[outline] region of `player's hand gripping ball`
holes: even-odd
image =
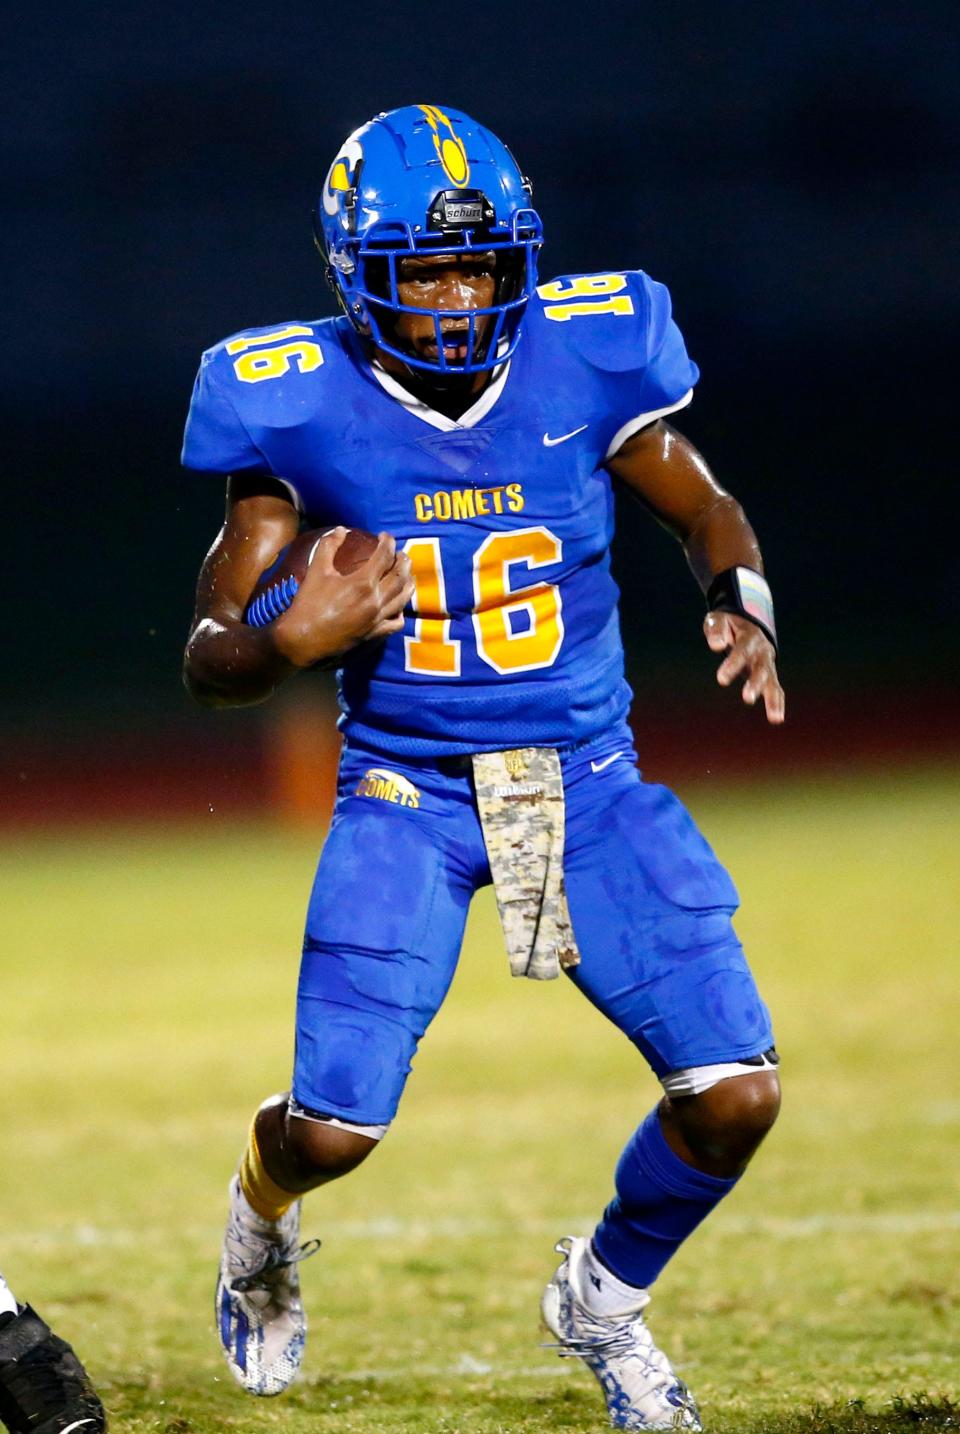
[[[280,551],[276,559],[261,574],[255,586],[245,614],[245,621],[253,627],[264,627],[278,618],[290,607],[316,552],[319,542],[330,530],[311,529],[302,532]],[[333,559],[334,568],[342,575],[349,575],[366,563],[378,545],[378,539],[365,529],[349,528]]]

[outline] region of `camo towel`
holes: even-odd
[[[512,974],[538,980],[558,977],[560,969],[576,965],[580,960],[570,920],[563,873],[564,835],[565,830],[563,785],[558,752],[551,748],[530,748],[472,755],[477,802]]]

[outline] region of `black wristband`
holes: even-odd
[[[706,596],[708,611],[716,610],[738,614],[757,625],[771,641],[776,652],[778,647],[772,597],[769,586],[762,575],[746,567],[737,566],[720,573],[713,578]]]

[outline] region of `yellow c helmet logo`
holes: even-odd
[[[355,185],[358,165],[363,156],[362,147],[359,142],[351,137],[345,143],[331,166],[324,185],[322,200],[325,212],[332,217],[337,214],[344,195]]]
[[[450,119],[437,107],[429,105],[418,106],[425,116],[431,129],[434,148],[446,174],[453,184],[458,187],[467,186],[470,176],[470,168],[463,142],[455,132]]]

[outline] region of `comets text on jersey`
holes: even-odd
[[[512,483],[502,486],[487,488],[470,488],[447,491],[441,490],[430,493],[417,493],[414,498],[415,514],[418,522],[462,520],[505,513],[519,513],[524,509],[525,503],[521,483]]]

